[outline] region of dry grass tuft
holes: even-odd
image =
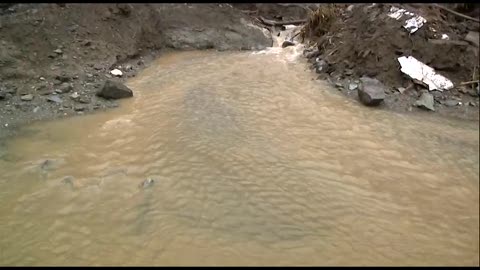
[[[306,39],[310,39],[313,37],[320,37],[327,33],[330,29],[330,28],[337,17],[339,11],[335,4],[325,4],[316,10],[310,13],[306,23],[302,29],[300,35],[303,42]]]

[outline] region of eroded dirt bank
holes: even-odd
[[[116,102],[94,96],[106,79],[112,78],[110,71],[116,67],[123,72],[123,76],[115,80],[124,80],[132,76],[162,52],[177,49],[183,50],[196,49],[241,50],[261,49],[272,45],[272,39],[260,28],[253,25],[250,18],[230,5],[222,4],[70,4],[63,5],[52,4],[20,4],[2,7],[0,18],[0,124],[3,135],[17,126],[35,120],[69,116],[118,106]]]

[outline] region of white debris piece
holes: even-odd
[[[395,7],[391,7],[390,12],[388,15],[390,17],[397,20],[401,19],[404,15],[409,16],[410,18],[406,20],[404,25],[402,26],[406,29],[411,33],[415,32],[419,29],[426,23],[426,19],[421,16],[415,14],[411,12],[409,12],[404,9],[400,9]]]
[[[426,19],[420,16],[415,16],[405,21],[405,23],[403,27],[409,31],[410,33],[414,33],[415,32],[422,27],[425,22],[426,24]]]
[[[123,75],[122,71],[118,70],[120,69],[115,69],[111,71],[110,70],[110,74],[113,74],[111,75],[121,77]]]
[[[434,69],[424,64],[411,56],[407,57],[403,56],[398,58],[398,60],[401,66],[401,71],[406,74],[412,78],[420,81],[428,85],[430,91],[435,90],[441,91],[450,89],[454,86],[452,82],[446,78],[441,75],[436,73]]]
[[[446,34],[442,34],[442,35],[441,39],[444,40],[449,40],[449,36]]]
[[[388,15],[388,16],[397,20],[399,20],[404,14],[409,15],[415,15],[412,13],[408,12],[404,9],[400,9],[396,7],[391,7],[390,12]]]

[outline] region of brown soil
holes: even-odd
[[[428,20],[426,24],[413,34],[409,34],[402,26],[403,21],[393,19],[387,16],[392,5],[382,4],[373,5],[359,4],[349,10],[344,6],[339,6],[334,22],[326,34],[317,36],[310,36],[310,40],[315,43],[318,48],[320,58],[326,61],[329,65],[328,74],[335,82],[341,80],[354,80],[364,76],[375,77],[384,83],[388,88],[387,106],[400,111],[411,110],[412,105],[424,87],[419,85],[412,86],[412,80],[401,72],[397,58],[401,56],[412,56],[435,69],[439,73],[450,79],[457,86],[462,82],[471,81],[478,78],[478,48],[463,40],[468,31],[479,31],[479,24],[475,22],[466,20],[424,5],[394,5],[422,16]],[[469,104],[478,106],[478,95],[475,90],[468,87],[457,87],[449,91],[434,93],[440,114],[469,119],[478,119],[478,109],[468,108]],[[460,106],[445,108],[441,103],[448,99],[455,99],[462,100],[465,108]],[[400,95],[396,89],[400,87],[412,89],[409,93]],[[446,41],[441,40],[441,34],[447,34],[450,39]],[[315,62],[315,58],[310,61]]]

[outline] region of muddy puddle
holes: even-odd
[[[129,83],[136,97],[122,102],[121,107],[105,113],[35,124],[23,130],[22,135],[6,143],[0,155],[0,265],[479,265],[479,123],[441,120],[401,115],[365,107],[334,93],[327,84],[314,79],[303,60],[296,58],[295,47],[284,49],[274,48],[259,53],[243,52],[188,52],[165,55]],[[144,188],[141,184],[147,178],[155,180]]]

